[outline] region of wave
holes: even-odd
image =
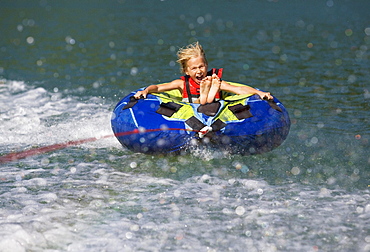
[[[110,105],[104,104],[103,98],[91,96],[83,98],[60,92],[57,88],[52,92],[48,91],[44,88],[29,84],[23,81],[17,81],[4,79],[0,81],[0,105],[1,109],[0,118],[0,148],[4,151],[15,148],[24,148],[33,146],[54,144],[62,142],[94,137],[99,139],[112,133],[110,126],[110,115],[111,117]],[[118,142],[113,138],[105,138],[99,141],[86,144],[87,147],[102,148],[120,146]]]

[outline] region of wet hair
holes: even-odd
[[[190,59],[195,58],[200,56],[203,57],[204,60],[207,65],[208,65],[207,59],[206,58],[205,53],[202,47],[199,43],[200,42],[196,42],[194,43],[189,45],[184,48],[180,48],[178,52],[177,53],[178,60],[177,61],[180,65],[180,69],[182,73],[185,73],[187,65],[187,63]]]

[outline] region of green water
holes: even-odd
[[[0,153],[4,154],[68,141],[110,135],[110,113],[120,99],[133,90],[154,83],[170,81],[181,76],[176,61],[176,50],[194,41],[200,41],[206,51],[210,67],[224,68],[224,79],[248,84],[269,91],[279,99],[288,110],[292,121],[291,131],[283,145],[269,153],[252,156],[225,155],[208,150],[183,156],[165,157],[132,153],[124,148],[112,137],[78,146],[74,146],[0,165],[0,251],[370,251],[370,208],[369,107],[370,101],[369,68],[370,22],[368,1],[191,1],[1,1],[0,16]]]

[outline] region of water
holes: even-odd
[[[370,128],[368,111],[370,102],[369,69],[370,21],[367,11],[370,7],[368,1],[204,1],[201,2],[169,1],[83,1],[75,2],[35,1],[2,1],[0,20],[2,34],[0,42],[0,154],[4,154],[71,141],[96,137],[100,140],[0,164],[0,251],[370,251],[370,169],[369,146]],[[121,147],[111,135],[110,122],[111,111],[120,98],[132,90],[153,83],[169,81],[180,76],[175,62],[177,49],[199,39],[206,50],[210,67],[224,67],[225,80],[247,83],[273,93],[285,104],[292,119],[291,132],[283,145],[269,153],[253,156],[224,155],[205,150],[184,156],[165,157],[136,154]]]

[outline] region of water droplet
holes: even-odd
[[[203,24],[205,20],[204,17],[201,16],[197,18],[197,22],[200,24]]]
[[[366,27],[368,28],[364,28],[366,29],[364,31],[366,35],[370,36],[370,27]]]
[[[310,141],[312,144],[317,144],[318,142],[318,138],[316,137],[312,137]]]
[[[131,67],[130,74],[134,76],[137,75],[138,71],[138,68],[137,67],[133,67],[132,69]]]
[[[280,53],[280,47],[278,46],[273,46],[272,51],[275,55],[276,54]]]
[[[131,239],[133,236],[132,232],[127,232],[126,234],[126,238],[129,239]]]
[[[346,29],[345,31],[345,35],[348,36],[348,37],[353,35],[353,33],[352,29]]]
[[[137,167],[137,163],[135,162],[131,162],[130,165],[131,168],[133,169]]]
[[[241,214],[242,216],[245,212],[245,208],[243,206],[239,206],[235,209],[235,213],[240,216]]]
[[[300,174],[300,168],[298,167],[294,167],[291,169],[291,173],[294,175],[296,175]]]
[[[333,7],[334,3],[333,0],[328,0],[326,3],[327,6],[329,7]]]
[[[181,193],[181,191],[177,190],[174,191],[174,196],[176,197],[180,197]]]
[[[35,41],[33,37],[27,37],[26,42],[27,40],[27,43],[31,45],[34,44]]]

